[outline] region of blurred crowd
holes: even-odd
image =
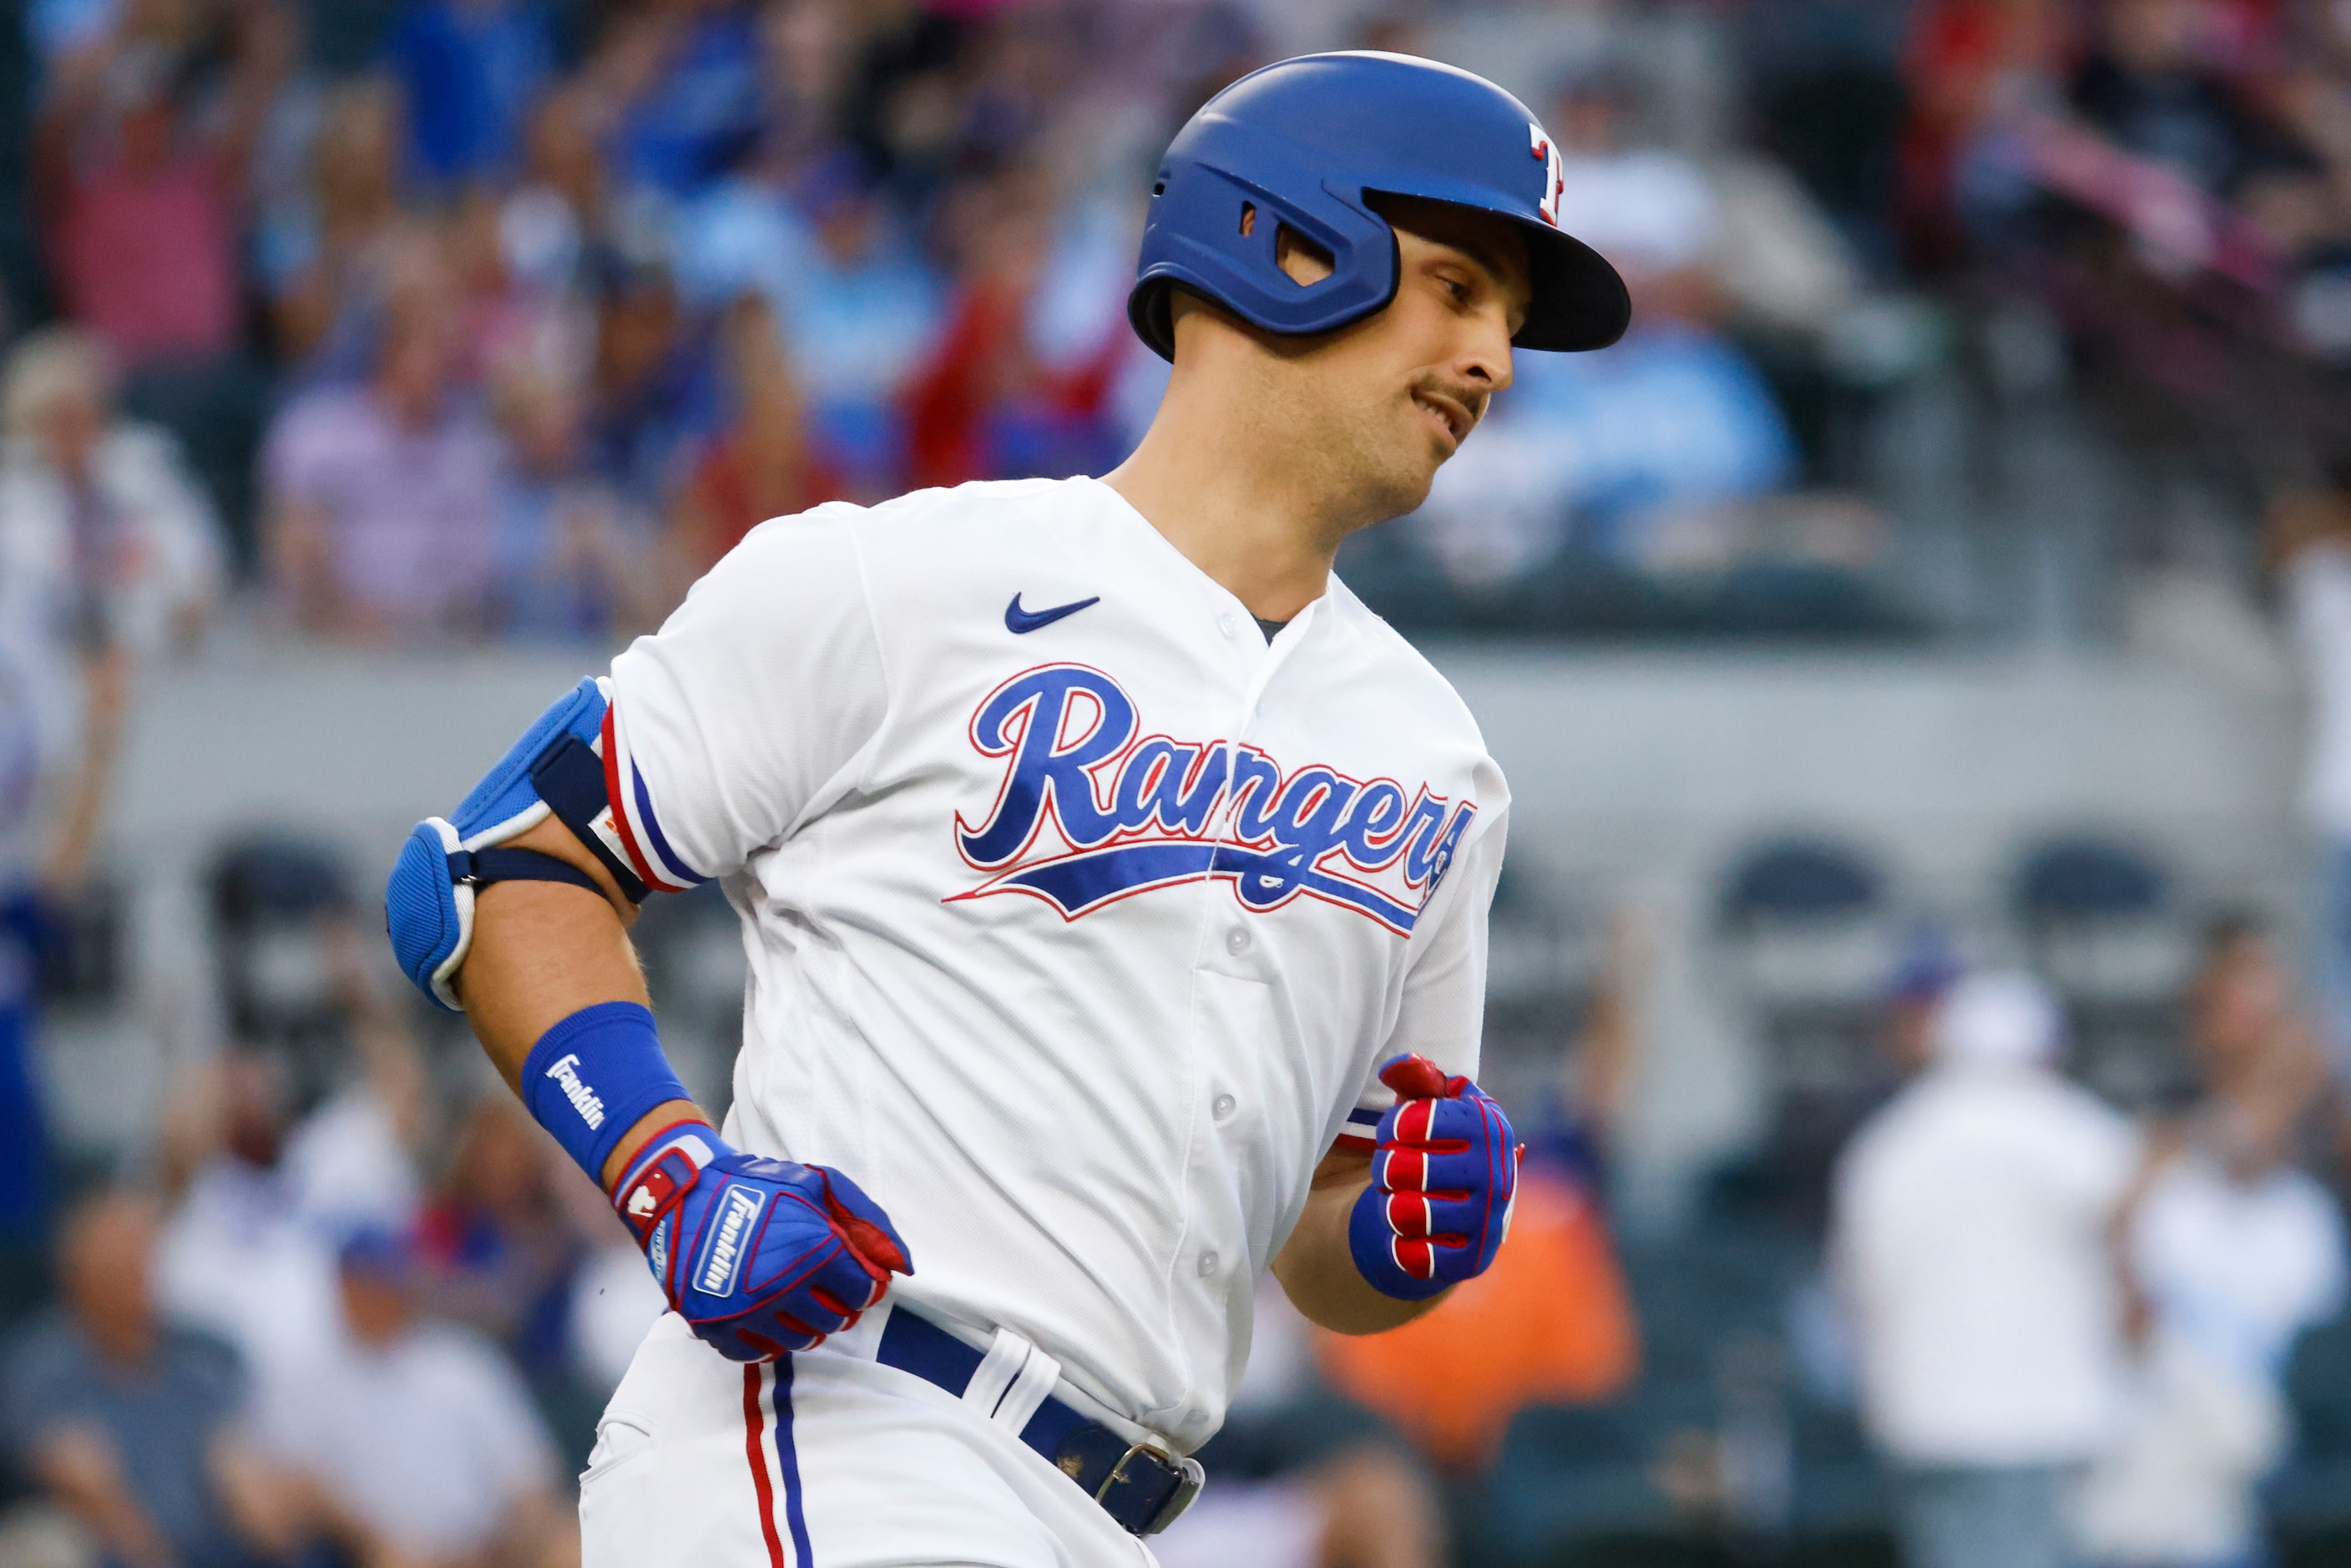
[[[78,356],[106,439],[85,460],[12,414],[8,469],[49,507],[105,502],[122,528],[169,512],[171,590],[237,582],[283,627],[370,645],[511,638],[603,642],[654,623],[700,570],[766,516],[969,479],[1102,470],[1137,438],[1165,372],[1123,326],[1123,299],[1157,150],[1194,106],[1245,68],[1288,49],[1339,44],[1428,52],[1504,75],[1552,126],[1564,156],[1561,220],[1610,256],[1634,284],[1636,329],[1595,356],[1522,356],[1517,387],[1417,517],[1358,540],[1345,568],[1373,603],[1406,625],[1903,637],[1934,624],[1876,570],[1897,529],[1874,438],[1907,384],[1945,371],[1998,401],[2069,383],[2107,415],[2112,439],[2158,454],[2225,451],[2236,479],[2266,488],[2304,480],[2351,442],[2341,394],[2351,351],[2351,22],[2327,0],[1753,0],[1740,4],[1210,4],[617,0],[33,0],[11,329],[54,318],[68,332],[26,347]]]
[[[1558,1009],[1494,1024],[1494,1061],[1533,1145],[1511,1250],[1435,1318],[1369,1343],[1317,1336],[1271,1297],[1207,1503],[1164,1543],[1169,1568],[1560,1561],[1561,1543],[1630,1540],[1628,1562],[1881,1561],[1890,1521],[1916,1568],[2259,1568],[2282,1487],[2350,1533],[2351,1416],[2340,1215],[2351,968],[2351,7],[2333,0],[1608,0],[1402,5],[1384,0],[27,0],[0,165],[0,1563],[503,1568],[567,1560],[570,1472],[658,1297],[620,1228],[471,1052],[384,980],[363,882],[328,852],[273,836],[230,844],[205,873],[220,1048],[190,1061],[150,1146],[97,1170],[47,1138],[30,1058],[40,998],[73,995],[106,912],[89,868],[139,675],[226,620],[296,643],[404,650],[554,643],[596,664],[766,517],[972,479],[1104,471],[1146,425],[1165,374],[1123,315],[1154,160],[1189,110],[1251,65],[1311,47],[1381,47],[1457,59],[1520,90],[1562,150],[1562,219],[1627,275],[1637,326],[1602,354],[1532,356],[1419,512],[1350,542],[1342,572],[1406,628],[1907,639],[1939,628],[1883,570],[1905,528],[1886,432],[1931,445],[1913,389],[1937,376],[2037,429],[2087,412],[2142,475],[2220,476],[2269,517],[2269,563],[2320,702],[2310,810],[2326,849],[2311,998],[2260,922],[2213,923],[2193,974],[2125,999],[2068,980],[2069,937],[2022,944],[2056,996],[1921,936],[1846,1001],[1750,998],[1777,1118],[1669,1244],[1617,1234],[1612,1133],[1641,1050],[1646,941],[1624,922]],[[1799,852],[1733,876],[1715,958],[1844,940],[1852,877]],[[2145,915],[2115,857],[2049,857],[2033,915]]]
[[[362,1568],[535,1568],[577,1560],[570,1487],[597,1412],[663,1301],[634,1248],[602,1202],[485,1066],[421,1038],[405,996],[387,990],[359,903],[336,857],[303,842],[265,838],[229,846],[208,877],[224,1047],[183,1065],[155,1136],[123,1166],[83,1172],[33,1258],[20,1231],[6,1260],[15,1329],[0,1345],[0,1436],[8,1493],[32,1501],[0,1517],[0,1559],[14,1564],[215,1565],[339,1562]]]

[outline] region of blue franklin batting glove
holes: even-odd
[[[1350,1217],[1349,1241],[1355,1266],[1374,1289],[1395,1299],[1425,1300],[1489,1268],[1507,1233],[1522,1151],[1500,1106],[1464,1076],[1447,1077],[1427,1059],[1409,1054],[1393,1059],[1381,1070],[1381,1082],[1400,1096],[1378,1124],[1371,1186],[1356,1201]]]
[[[845,1176],[829,1168],[756,1156],[730,1148],[707,1124],[690,1120],[664,1130],[638,1154],[614,1189],[613,1205],[637,1239],[670,1303],[697,1336],[733,1361],[758,1362],[812,1347],[851,1326],[885,1294],[893,1274],[914,1272],[907,1249],[884,1213]]]

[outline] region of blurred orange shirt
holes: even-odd
[[[1602,1214],[1577,1186],[1535,1167],[1523,1172],[1510,1234],[1487,1273],[1458,1287],[1437,1311],[1401,1328],[1364,1338],[1318,1332],[1318,1360],[1336,1388],[1386,1418],[1447,1469],[1477,1470],[1493,1460],[1510,1417],[1528,1404],[1603,1402],[1626,1388],[1639,1370],[1638,1333],[1627,1291]]]

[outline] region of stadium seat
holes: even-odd
[[[2179,1096],[2189,1080],[2179,1046],[2179,997],[2194,966],[2196,939],[2193,917],[2178,893],[2175,876],[2154,852],[2118,833],[2092,831],[2047,838],[2018,858],[2011,904],[2028,955],[2066,1005],[2075,1033],[2074,1067],[2086,1083],[2121,1103],[2141,1107]]]

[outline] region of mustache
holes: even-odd
[[[1409,391],[1415,398],[1428,397],[1452,402],[1467,415],[1467,424],[1459,434],[1465,436],[1480,423],[1490,403],[1493,390],[1465,382],[1456,381],[1431,373],[1416,378]]]

